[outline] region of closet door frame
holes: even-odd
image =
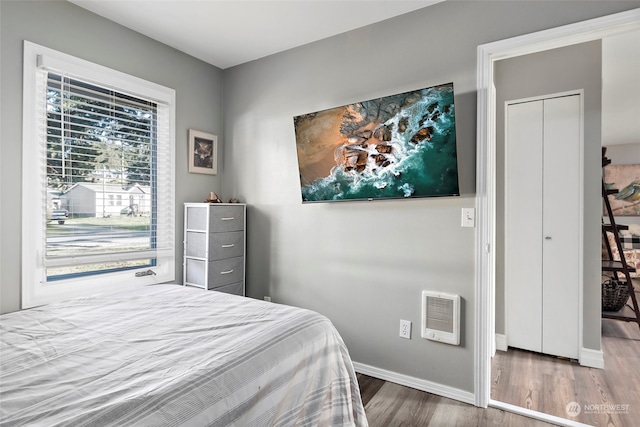
[[[584,203],[584,90],[575,90],[507,101],[505,103],[505,150],[509,150],[507,137],[508,133],[508,119],[507,121],[508,107],[512,105],[563,97],[579,95],[579,153],[578,166],[579,170],[578,185],[578,198],[579,212],[577,220],[579,229],[578,240],[578,271],[576,272],[578,276],[578,317],[576,320],[578,324],[578,347],[576,350],[580,358],[583,341],[583,297],[584,279],[583,275],[584,243],[583,227],[584,221],[584,211],[583,207]],[[505,334],[509,343],[509,316],[508,312],[511,308],[509,306],[509,284],[505,281]],[[508,256],[509,248],[505,246],[505,279],[507,276],[506,271],[509,267]],[[505,198],[507,197],[506,184],[509,176],[505,176]],[[507,240],[506,234],[508,233],[505,221],[505,245]],[[505,207],[509,204],[505,199]],[[509,215],[505,211],[505,217]]]

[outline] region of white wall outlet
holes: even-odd
[[[462,208],[462,215],[461,226],[463,227],[467,227],[474,228],[475,226],[475,209],[473,208]]]
[[[411,339],[411,321],[405,320],[400,320],[400,327],[399,336],[403,338],[410,339]]]
[[[269,296],[264,296],[264,301],[271,302],[271,297]]]

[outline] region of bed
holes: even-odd
[[[0,316],[0,425],[5,426],[132,426],[368,426],[351,360],[342,339],[328,319],[312,311],[178,285],[153,285],[131,291],[91,296]]]

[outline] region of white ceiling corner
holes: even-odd
[[[184,0],[68,0],[74,4],[204,61],[223,69],[227,68],[322,39],[429,6],[444,0],[345,0]]]

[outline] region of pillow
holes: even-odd
[[[629,229],[627,230],[626,231],[633,235],[640,236],[640,224],[631,224],[630,226],[629,224]]]

